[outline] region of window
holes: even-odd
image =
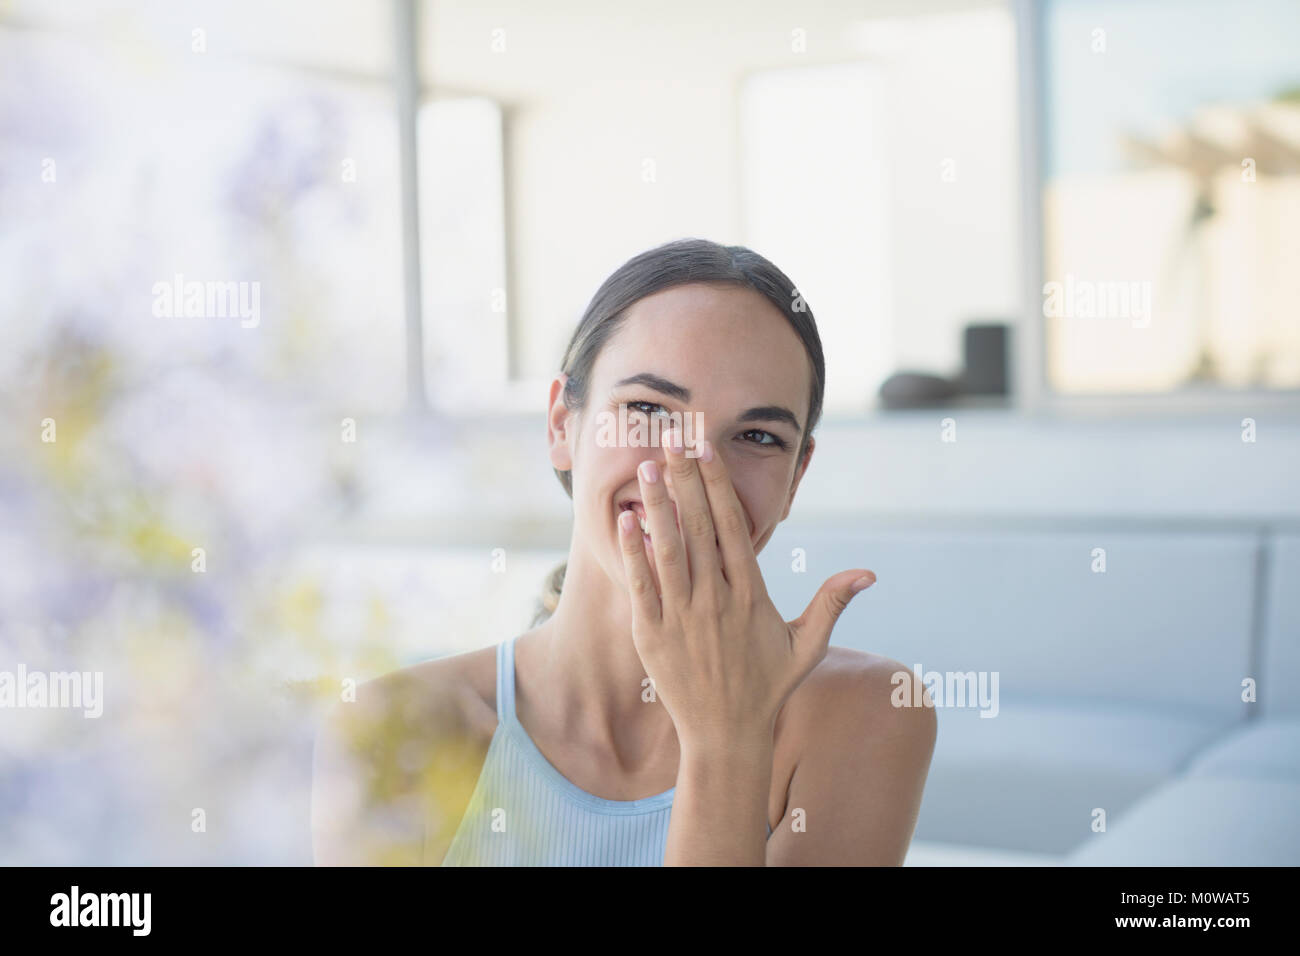
[[[1300,35],[1300,7],[1290,0],[1091,2],[1051,0],[1040,5],[1041,141],[1042,318],[1047,385],[1071,396],[1236,390],[1300,389],[1300,144],[1300,67],[1294,39]]]

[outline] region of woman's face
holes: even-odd
[[[675,411],[677,423],[691,417],[688,443],[706,437],[724,462],[747,520],[755,553],[759,552],[788,511],[813,449],[811,440],[803,461],[795,461],[806,424],[812,371],[802,343],[784,315],[757,291],[733,285],[696,283],[665,289],[635,302],[617,333],[604,346],[594,366],[584,410],[576,416],[563,407],[561,375],[552,383],[550,420],[551,460],[556,468],[571,471],[576,540],[584,542],[611,579],[622,584],[625,578],[617,522],[626,502],[642,500],[636,469],[644,459],[666,462],[660,438]],[[634,425],[640,418],[651,437],[649,445],[634,446]],[[649,432],[648,421],[659,417],[660,432]],[[620,405],[625,405],[625,425],[620,427]]]

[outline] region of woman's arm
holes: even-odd
[[[664,866],[765,866],[767,835],[767,806],[771,785],[774,743],[771,731],[743,740],[733,739],[728,746],[705,748],[683,743],[664,859]]]
[[[311,810],[313,857],[316,866],[419,865],[423,840],[423,817],[417,796],[408,792],[383,756],[391,750],[375,737],[376,723],[359,712],[360,703],[334,703],[319,726],[313,752],[313,776]]]
[[[773,752],[771,735],[759,735],[708,751],[683,749],[664,865],[874,866],[903,864],[915,825],[937,733],[936,713],[924,685],[898,662],[841,650],[836,662],[810,674],[801,696],[806,708],[783,732],[797,735],[801,751],[790,783],[786,814],[769,839],[766,835],[766,807],[770,791]],[[910,700],[927,702],[922,706],[894,707],[891,701],[899,686],[893,675],[902,672],[912,683]]]
[[[802,736],[802,750],[791,779],[786,815],[767,842],[767,866],[902,866],[914,830],[937,734],[937,715],[923,683],[901,663],[877,657],[836,671],[824,683],[829,692],[809,695],[817,707]],[[925,701],[925,706],[893,707],[892,698],[899,690],[893,675],[902,672],[912,682],[910,701]]]
[[[412,665],[359,684],[355,702],[334,702],[320,723],[314,748],[312,810],[313,853],[316,865],[439,865],[448,849],[471,798],[496,723],[494,710],[476,693],[466,680],[466,654]]]

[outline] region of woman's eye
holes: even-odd
[[[745,435],[755,435],[765,437],[771,441],[757,441],[751,443],[762,445],[768,445],[784,449],[786,446],[786,442],[774,434],[761,430],[754,429],[743,433]]]
[[[749,444],[778,448],[784,450],[788,447],[788,442],[776,435],[761,429],[751,429],[741,434]],[[671,413],[661,404],[643,400],[626,403],[629,408],[633,408],[648,415],[656,414],[656,410],[671,418]],[[749,439],[749,436],[758,436],[758,440]]]
[[[636,406],[645,406],[651,409],[658,409],[664,412],[664,414],[669,414],[665,408],[661,404],[645,401],[636,401],[627,403],[628,407],[635,408],[640,411],[641,409]],[[655,414],[652,412],[645,412],[645,414]]]

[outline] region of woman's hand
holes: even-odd
[[[749,535],[748,522],[723,463],[706,440],[700,442],[698,459],[684,455],[677,429],[666,434],[664,446],[681,525],[679,533],[665,480],[654,461],[643,462],[637,472],[656,565],[652,571],[639,528],[630,512],[620,516],[620,537],[632,605],[634,644],[653,685],[675,725],[682,748],[719,752],[754,741],[770,744],[776,718],[785,701],[825,655],[833,625],[854,594],[876,581],[869,570],[843,571],[826,580],[801,617],[786,623],[767,594]],[[663,593],[655,591],[655,571]]]

